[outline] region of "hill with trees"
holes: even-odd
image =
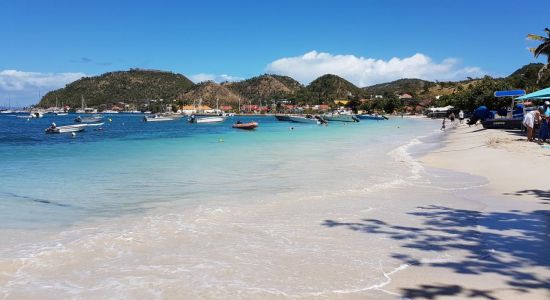
[[[316,79],[304,88],[298,91],[296,98],[297,102],[302,103],[312,104],[331,103],[335,100],[344,99],[358,99],[364,96],[364,91],[345,79],[336,75],[330,74],[326,74]]]
[[[211,107],[215,107],[217,98],[220,106],[225,105],[236,103],[239,101],[240,96],[224,86],[219,84],[212,81],[205,81],[197,84],[187,91],[180,94],[177,98],[180,102],[180,104],[193,104],[194,101],[197,106],[200,99],[203,105],[207,105]]]
[[[174,99],[183,92],[188,90],[194,86],[193,82],[183,75],[170,72],[152,70],[132,69],[128,71],[109,72],[98,76],[82,78],[71,83],[60,89],[48,92],[41,100],[38,106],[43,107],[56,106],[56,100],[59,104],[63,103],[72,107],[79,107],[81,104],[81,97],[84,97],[87,106],[94,107],[106,106],[114,104],[118,102],[133,103],[143,103],[150,99]]]
[[[253,101],[264,100],[269,100],[294,98],[299,90],[304,87],[297,81],[290,77],[277,75],[264,74],[263,75],[236,82],[224,82],[222,85],[235,93],[241,96],[243,100]]]
[[[467,110],[471,110],[482,104],[494,109],[503,104],[493,96],[494,91],[508,89],[524,89],[529,92],[550,86],[550,68],[542,71],[543,64],[527,64],[506,77],[500,78],[485,77],[476,79],[471,78],[461,81],[435,82],[418,79],[403,79],[361,88],[339,76],[327,74],[316,79],[306,86],[287,76],[266,74],[237,82],[226,82],[219,84],[211,81],[194,84],[183,75],[164,71],[134,69],[107,73],[98,76],[82,78],[60,89],[47,93],[38,105],[42,107],[55,106],[57,102],[79,108],[81,96],[85,97],[86,105],[90,107],[104,107],[121,102],[140,105],[154,99],[178,100],[177,104],[191,104],[201,99],[205,105],[215,106],[217,98],[220,105],[236,104],[239,100],[259,105],[259,101],[266,101],[278,99],[289,99],[295,104],[325,104],[334,105],[334,100],[342,99],[350,100],[349,106],[354,108],[373,109],[383,109],[387,112],[401,109],[405,106],[411,106],[416,109],[428,106],[441,106],[452,105]],[[412,95],[415,101],[401,100],[397,96],[406,93]],[[382,98],[374,97],[381,94]]]

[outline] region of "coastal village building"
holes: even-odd
[[[197,111],[201,111],[208,112],[213,111],[213,109],[208,106],[204,105],[198,106],[186,105],[184,105],[179,108],[183,114],[193,114],[199,112]]]
[[[322,110],[320,111],[327,110],[329,109],[329,105],[325,104],[322,104],[318,105],[313,106],[313,108],[311,109],[318,110]]]

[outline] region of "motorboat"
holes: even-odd
[[[297,115],[295,116],[289,116],[289,120],[292,122],[299,123],[317,124],[321,124],[326,123],[326,120],[319,116],[307,115]]]
[[[45,133],[51,134],[58,133],[67,133],[80,132],[84,130],[90,124],[79,124],[75,125],[59,126],[59,127],[54,124],[53,122],[52,126],[49,127],[45,129]]]
[[[240,123],[242,122],[238,121],[236,123],[232,125],[233,128],[247,130],[252,130],[258,127],[258,123],[256,122]]]
[[[157,115],[148,116],[144,116],[143,120],[146,122],[154,122],[173,121],[178,120],[181,118],[179,117],[170,116],[155,114]]]
[[[64,116],[68,115],[68,113],[62,112],[58,112],[54,114],[57,116]]]
[[[273,116],[279,121],[291,121],[290,116],[285,114],[277,114]]]
[[[42,118],[43,116],[43,112],[38,111],[34,111],[33,113],[32,111],[28,117],[31,118]]]
[[[326,114],[322,115],[322,118],[327,121],[347,122],[359,122],[360,120],[356,116],[349,114],[329,113],[331,114]]]
[[[98,116],[86,117],[77,116],[74,121],[78,123],[97,123],[103,121],[103,117],[102,116]]]
[[[112,110],[103,110],[102,113],[107,114],[118,114],[119,112],[120,111]]]
[[[193,115],[189,117],[188,121],[191,123],[219,123],[225,121],[225,117],[219,116],[199,117]]]
[[[374,114],[360,114],[356,115],[357,118],[367,120],[388,120],[388,118],[382,115]]]

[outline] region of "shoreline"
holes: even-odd
[[[550,297],[550,260],[547,253],[550,242],[550,212],[547,206],[550,202],[550,191],[545,191],[550,174],[550,149],[546,149],[535,143],[527,143],[525,137],[518,132],[485,129],[463,125],[459,125],[445,133],[441,139],[442,145],[417,159],[425,167],[445,170],[486,178],[488,182],[479,195],[469,199],[482,205],[481,210],[467,210],[463,216],[476,218],[470,229],[477,232],[478,237],[471,240],[456,240],[463,245],[456,247],[467,249],[463,257],[456,260],[429,262],[416,261],[408,265],[404,270],[393,275],[390,282],[382,290],[391,294],[399,294],[406,298],[423,298],[434,299],[441,297],[500,299],[520,298],[525,299],[541,299]],[[531,178],[526,178],[524,174],[531,174]],[[423,274],[418,278],[413,274]],[[476,249],[468,249],[474,245]]]
[[[129,215],[77,225],[44,238],[43,242],[24,244],[14,248],[0,263],[0,281],[8,287],[3,291],[7,298],[32,298],[43,292],[49,295],[52,291],[45,288],[57,282],[68,283],[55,289],[56,294],[66,294],[71,287],[77,287],[78,296],[95,298],[129,295],[134,291],[150,295],[156,293],[144,287],[150,286],[166,297],[222,298],[237,293],[253,298],[304,298],[359,299],[370,298],[393,299],[401,297],[410,298],[447,295],[462,297],[480,291],[498,298],[531,295],[530,287],[525,287],[529,294],[508,289],[506,281],[517,275],[527,276],[531,268],[543,276],[545,271],[529,257],[535,251],[527,249],[520,260],[509,259],[512,269],[497,270],[499,262],[483,263],[493,258],[492,248],[500,254],[504,245],[497,244],[502,233],[480,242],[477,233],[490,234],[490,224],[496,216],[485,217],[484,212],[509,211],[513,208],[490,208],[484,203],[494,198],[474,199],[471,194],[486,188],[481,177],[453,171],[435,173],[425,161],[426,157],[440,153],[444,161],[450,152],[442,152],[450,141],[440,141],[437,122],[414,128],[399,140],[384,148],[369,147],[372,136],[364,139],[370,143],[364,148],[344,143],[333,149],[337,153],[348,148],[348,155],[332,158],[346,175],[356,175],[360,181],[330,189],[289,190],[262,197],[252,197],[233,202],[233,196],[229,195],[190,205],[166,205],[139,215]],[[300,178],[334,171],[334,166],[317,165],[318,169],[307,168]],[[285,175],[298,166],[295,162],[273,175]],[[134,285],[126,281],[135,272],[143,277]],[[545,298],[537,286],[533,299]],[[333,151],[317,153],[314,159],[330,155]],[[522,241],[512,235],[510,248]],[[544,282],[537,277],[536,281],[520,282],[540,285]],[[519,213],[512,213],[503,217],[527,216]],[[427,154],[420,158],[412,154],[418,145],[418,155]],[[371,162],[375,158],[380,162],[376,169]],[[116,294],[106,286],[115,286]],[[454,192],[466,193],[456,198]],[[466,271],[476,274],[456,274]],[[375,169],[389,172],[379,174]],[[72,253],[68,262],[66,253]],[[494,288],[499,294],[490,294]],[[417,134],[430,131],[428,135]]]

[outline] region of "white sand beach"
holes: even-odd
[[[550,204],[550,150],[536,143],[527,142],[523,133],[500,130],[485,130],[480,127],[462,125],[445,133],[445,146],[420,159],[425,165],[484,177],[488,179],[487,188],[491,195],[490,199],[483,195],[474,200],[482,204],[482,209],[454,214],[455,218],[445,217],[438,225],[446,224],[446,232],[458,238],[453,240],[435,239],[436,235],[422,238],[412,237],[418,241],[432,242],[446,249],[459,249],[463,256],[460,260],[426,262],[413,261],[406,270],[392,276],[392,281],[385,289],[411,298],[426,299],[465,298],[482,299],[550,299],[550,212],[548,208]],[[462,218],[474,218],[474,226],[465,226],[456,220]],[[476,237],[468,237],[466,231],[470,231]],[[436,219],[443,216],[430,216]],[[432,227],[438,224],[431,222]]]

